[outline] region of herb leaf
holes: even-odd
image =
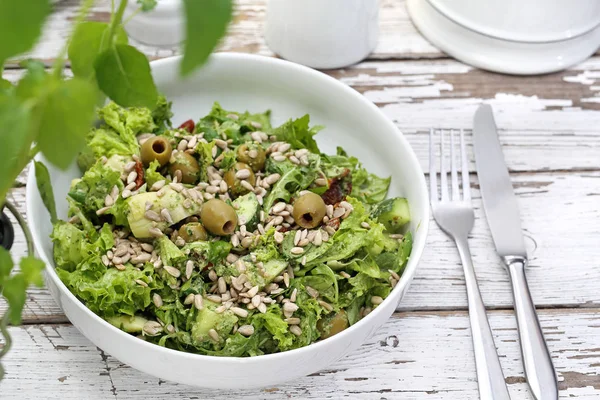
[[[10,252],[3,247],[0,247],[0,286],[2,286],[4,282],[9,275],[14,265]]]
[[[106,50],[99,55],[94,65],[98,85],[103,92],[118,104],[125,107],[140,106],[152,109],[157,105],[158,92],[151,74],[149,63],[145,55],[131,46],[122,44],[118,44]]]
[[[27,51],[32,48],[40,34],[44,21],[50,12],[50,4],[49,0],[21,0],[17,1],[0,1],[0,36],[2,39],[0,42],[0,64],[9,58]]]
[[[44,134],[37,135],[37,142],[41,151],[49,161],[60,168],[65,169],[69,166],[73,158],[84,144],[84,138],[93,120],[96,100],[96,90],[93,84],[80,78],[76,77],[67,81],[51,81],[47,83],[50,87],[46,95],[38,105],[39,120],[37,125]]]
[[[27,137],[29,127],[30,113],[16,98],[0,94],[0,125],[3,129],[0,129],[0,171],[2,171],[4,178],[0,180],[0,202],[3,202],[5,194],[9,190],[13,183],[12,179],[19,173],[21,168],[25,165],[24,155],[29,151]]]
[[[225,33],[227,26],[231,19],[232,15],[232,0],[184,0],[184,5],[186,20],[186,41],[184,45],[184,55],[181,64],[180,75],[187,75],[192,72],[195,68],[205,63],[211,53],[217,45],[220,39]]]
[[[47,168],[43,163],[38,161],[34,161],[36,181],[39,193],[45,206],[50,214],[52,225],[57,221],[57,216],[56,212],[55,201],[51,182],[49,173]]]
[[[45,266],[43,261],[32,256],[28,256],[21,259],[20,264],[20,268],[23,275],[27,284],[33,284],[39,287],[43,287],[44,283],[42,272]]]
[[[10,323],[14,325],[19,325],[21,321],[21,315],[26,299],[26,290],[28,285],[23,274],[19,274],[13,275],[6,280],[2,294],[6,299],[9,305],[8,314]]]
[[[114,39],[109,37],[110,28],[108,24],[94,21],[80,23],[76,28],[68,48],[68,56],[71,62],[71,68],[74,75],[88,79],[94,75],[94,63],[98,55],[109,48],[114,40],[114,44],[127,44],[128,40],[127,35],[122,26],[117,27]]]
[[[141,7],[141,9],[143,12],[147,12],[152,10],[156,7],[157,3],[157,0],[137,0],[137,5],[138,3]]]

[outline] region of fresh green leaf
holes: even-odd
[[[93,120],[96,97],[96,90],[92,83],[76,77],[70,80],[54,82],[46,95],[39,103],[37,112],[39,120],[37,124],[37,142],[41,151],[49,161],[60,168],[65,169],[70,165],[74,157],[84,144],[84,137]]]
[[[8,316],[9,314],[9,322],[13,325],[19,325],[21,321],[21,316],[26,298],[26,291],[28,284],[24,275],[19,273],[20,274],[13,275],[5,281],[2,294],[6,299],[9,305]]]
[[[152,10],[156,7],[157,3],[157,0],[137,0],[137,5],[138,3],[141,7],[141,9],[143,12],[147,12]]]
[[[3,247],[0,246],[0,286],[2,286],[4,282],[11,272],[14,265],[10,252]]]
[[[14,97],[0,94],[0,137],[0,169],[5,177],[16,177],[21,170],[26,165],[29,148],[28,134],[30,122],[30,111]],[[0,179],[0,202],[4,199],[7,192],[13,184],[12,179]]]
[[[0,77],[0,95],[3,94],[9,94],[14,88],[14,87],[11,82],[7,80]]]
[[[32,48],[40,35],[43,24],[51,9],[50,0],[22,0],[16,1],[4,0],[0,0],[0,38],[2,38],[0,45],[0,65],[9,58],[25,52]]]
[[[158,128],[153,131],[158,134],[162,133],[173,127],[170,119],[173,115],[171,110],[172,102],[168,101],[164,95],[159,95],[157,104],[152,113],[152,117],[155,124]]]
[[[50,86],[48,73],[46,72],[45,65],[39,61],[33,60],[26,60],[20,63],[21,67],[26,69],[26,73],[22,79],[17,83],[15,94],[23,100],[33,99],[36,100],[43,97]]]
[[[94,63],[99,54],[105,51],[113,44],[127,44],[128,40],[127,35],[122,26],[118,26],[115,33],[114,42],[111,43],[111,38],[109,37],[110,29],[107,23],[92,21],[88,21],[77,25],[68,48],[68,56],[71,62],[71,69],[74,75],[87,79],[94,77]]]
[[[101,53],[96,59],[94,66],[97,81],[100,88],[105,94],[117,103],[125,107],[134,106],[142,106],[152,109],[156,106],[158,98],[158,92],[152,76],[148,60],[145,55],[135,48],[124,44],[118,44]]]
[[[184,55],[181,64],[181,75],[189,75],[194,69],[205,63],[211,53],[217,45],[221,37],[225,34],[227,26],[232,17],[232,11],[233,7],[232,0],[183,0],[186,19],[186,41],[184,45]]]
[[[34,161],[36,181],[39,193],[45,206],[49,212],[52,224],[54,224],[57,220],[55,201],[50,177],[48,170],[43,163],[38,161]]]
[[[317,133],[323,128],[319,126],[309,128],[310,118],[308,114],[300,118],[294,120],[290,120],[274,130],[272,134],[277,137],[277,140],[284,141],[290,143],[294,149],[300,149],[305,148],[314,153],[319,154],[320,152],[316,142],[313,137]]]
[[[21,273],[23,274],[28,285],[33,284],[39,287],[43,287],[44,283],[42,272],[45,266],[43,261],[32,256],[28,256],[21,259],[20,264]]]

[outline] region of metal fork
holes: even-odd
[[[480,398],[484,400],[504,400],[510,398],[487,317],[485,307],[478,286],[468,242],[468,235],[474,224],[474,214],[471,204],[470,186],[467,154],[465,148],[463,131],[460,130],[461,171],[462,185],[462,198],[460,192],[455,149],[454,131],[450,130],[451,195],[449,192],[447,172],[445,162],[446,154],[445,134],[441,129],[440,156],[440,186],[441,198],[438,194],[435,148],[434,144],[436,135],[433,128],[430,132],[430,190],[431,202],[434,218],[442,230],[454,240],[458,249],[463,266],[466,284],[470,320]]]

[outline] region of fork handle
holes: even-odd
[[[525,373],[533,395],[536,400],[558,400],[558,384],[550,353],[547,347],[527,282],[525,274],[525,261],[517,259],[507,263],[514,296],[514,302]]]
[[[477,282],[467,238],[463,237],[454,237],[462,261],[466,284],[470,320],[480,399],[485,400],[510,400],[509,394],[487,316],[486,311]]]

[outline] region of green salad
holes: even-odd
[[[56,222],[52,235],[56,270],[61,280],[89,309],[117,327],[147,341],[170,348],[199,354],[225,356],[252,356],[274,353],[302,347],[333,335],[356,323],[384,301],[398,281],[412,250],[411,235],[406,226],[410,219],[408,202],[403,198],[385,199],[391,178],[382,178],[366,171],[358,160],[339,148],[334,156],[321,153],[313,137],[321,128],[309,126],[309,115],[272,127],[269,111],[257,114],[227,111],[215,103],[210,113],[196,122],[190,119],[177,128],[172,127],[170,104],[162,97],[156,109],[123,108],[111,102],[99,111],[99,124],[87,134],[86,147],[77,160],[84,176],[73,181],[68,194],[69,220]]]

